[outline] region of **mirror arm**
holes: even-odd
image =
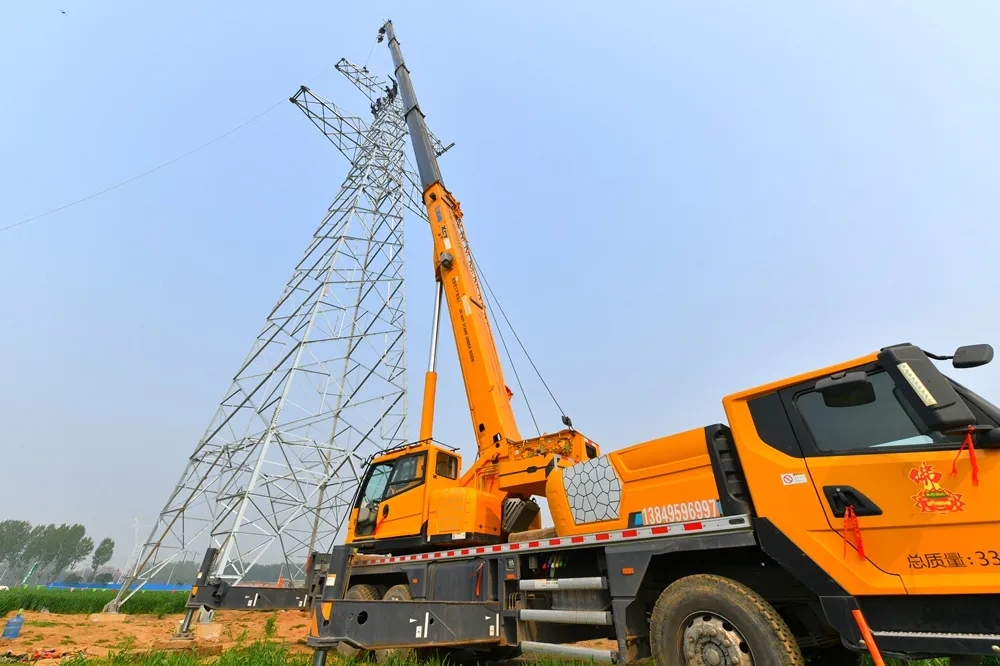
[[[985,424],[971,426],[972,430],[976,435],[975,445],[981,448],[988,447],[1000,446],[1000,428]],[[963,428],[945,431],[941,433],[948,435],[963,435],[968,432],[969,428]]]
[[[966,434],[971,426],[973,432],[979,433],[992,431],[992,430],[996,429],[994,426],[986,424],[981,424],[955,429],[950,429],[946,431],[942,431],[942,434],[957,435]]]

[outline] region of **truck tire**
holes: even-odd
[[[357,584],[350,587],[344,596],[345,599],[355,600],[374,601],[380,598],[378,591],[373,585],[367,584]],[[368,651],[355,648],[343,643],[338,643],[336,649],[337,653],[348,659],[353,659],[362,660],[368,658]]]
[[[375,658],[378,663],[386,663],[390,661],[397,663],[403,663],[415,661],[418,654],[413,648],[392,648],[388,649],[375,650]],[[412,601],[412,594],[407,583],[396,585],[388,589],[382,599],[385,601]]]
[[[650,620],[650,645],[653,658],[659,666],[692,666],[703,664],[725,664],[729,666],[805,666],[805,660],[788,626],[771,605],[749,588],[733,580],[716,575],[698,574],[679,579],[667,587],[656,601]]]

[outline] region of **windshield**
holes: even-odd
[[[384,494],[388,479],[393,467],[393,463],[382,463],[375,466],[365,488],[363,496],[364,502],[369,503],[380,500]]]
[[[374,465],[361,493],[357,506],[379,503],[383,500],[423,484],[425,474],[426,452],[420,453],[404,456],[395,460],[379,463]]]

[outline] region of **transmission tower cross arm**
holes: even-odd
[[[369,72],[366,67],[355,64],[345,58],[341,58],[334,67],[347,78],[371,101],[381,97],[393,88],[382,78]],[[454,146],[454,141],[446,147],[425,125],[425,130],[430,140],[434,154],[439,157]],[[398,82],[393,81],[394,86]]]
[[[301,87],[289,100],[299,108],[324,134],[348,160],[354,160],[359,150],[365,143],[370,125],[359,117],[349,113],[337,105],[322,98],[305,86]]]
[[[345,76],[351,82],[371,101],[378,97],[382,96],[387,82],[380,77],[369,72],[366,67],[357,65],[343,57],[335,64],[335,69]]]

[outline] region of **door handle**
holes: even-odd
[[[856,516],[877,516],[883,513],[881,509],[861,492],[850,486],[824,486],[823,491],[834,516],[840,518],[844,517],[848,506],[852,506]]]
[[[389,512],[389,506],[386,504],[384,504],[382,510],[382,515],[384,519],[388,514]]]

